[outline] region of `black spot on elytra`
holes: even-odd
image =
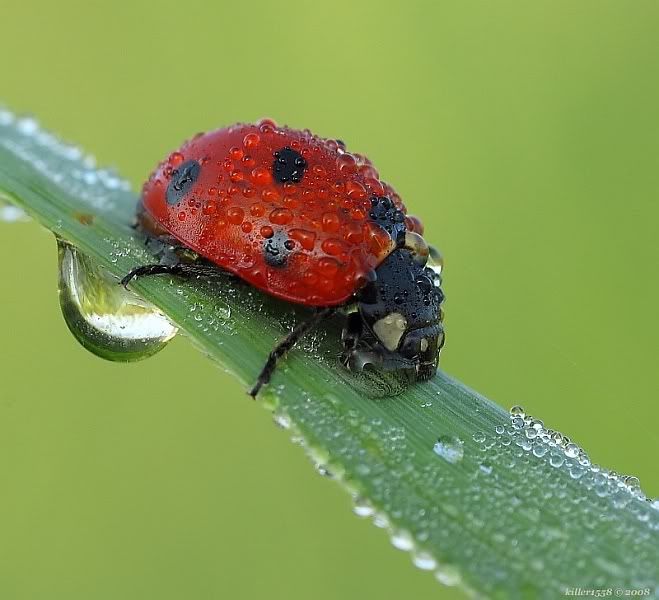
[[[282,231],[277,231],[274,235],[263,242],[263,249],[265,261],[269,266],[281,268],[287,264],[288,257],[295,245],[295,242],[287,237],[286,233]]]
[[[182,164],[172,172],[172,176],[166,191],[166,202],[171,205],[178,204],[185,196],[189,191],[199,175],[201,167],[197,161],[193,160],[188,160]]]
[[[292,182],[293,183],[299,183],[303,176],[307,165],[306,161],[300,153],[289,147],[284,147],[274,153],[274,160],[272,166],[273,175],[274,179],[280,183]]]

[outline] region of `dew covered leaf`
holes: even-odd
[[[338,363],[339,316],[292,352],[259,398],[275,415],[275,420],[303,444],[319,470],[339,480],[355,498],[355,512],[387,530],[395,547],[409,551],[418,568],[433,572],[440,582],[490,597],[556,597],[571,588],[600,588],[650,590],[642,595],[656,595],[659,578],[659,502],[645,499],[635,478],[625,478],[593,464],[578,446],[516,408],[511,414],[441,372],[430,382],[412,385],[391,375],[347,373]],[[100,169],[79,149],[61,142],[31,119],[18,119],[8,111],[0,111],[0,197],[14,204],[118,278],[137,265],[154,262],[131,226],[137,199],[127,183],[111,171]],[[202,351],[248,386],[253,382],[273,344],[304,314],[235,281],[185,281],[164,277],[139,280],[134,289],[163,310]]]

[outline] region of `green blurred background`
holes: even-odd
[[[426,224],[427,237],[446,254],[447,340],[442,367],[507,408],[518,403],[586,448],[594,462],[639,476],[647,494],[658,496],[657,448],[659,321],[656,317],[659,209],[659,4],[653,1],[417,2],[280,2],[176,3],[5,2],[1,8],[2,99],[12,110],[37,114],[44,125],[79,143],[130,178],[136,189],[156,162],[193,132],[262,116],[346,140],[350,149],[367,153]],[[140,364],[109,364],[85,352],[70,336],[59,313],[56,292],[56,252],[52,236],[33,224],[0,224],[0,247],[3,257],[0,368],[0,598],[51,600],[268,598],[272,599],[461,598],[463,593],[440,587],[429,574],[414,570],[407,555],[391,548],[383,532],[351,515],[350,499],[338,486],[318,476],[302,454],[237,384],[179,337],[160,355]]]

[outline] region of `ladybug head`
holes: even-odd
[[[427,379],[433,376],[437,369],[439,353],[444,340],[441,305],[444,297],[440,287],[440,277],[434,270],[426,265],[427,253],[420,261],[419,254],[413,248],[401,247],[391,253],[377,269],[375,280],[367,284],[358,294],[357,312],[350,316],[344,335],[345,360],[350,369],[361,370],[370,364],[379,369],[407,371],[417,379]]]

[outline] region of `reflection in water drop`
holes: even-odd
[[[58,239],[59,283],[60,306],[65,320],[71,332],[86,349],[104,359],[126,362],[139,360],[150,356],[162,349],[178,330],[159,310],[131,292],[118,285],[117,281],[91,259],[66,242]]]

